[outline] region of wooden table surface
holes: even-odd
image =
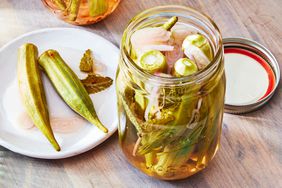
[[[0,187],[126,187],[259,187],[282,187],[282,90],[280,85],[278,90],[267,106],[255,112],[244,115],[233,115],[225,114],[220,149],[214,159],[205,170],[185,180],[171,182],[157,180],[144,175],[127,163],[118,145],[118,138],[116,134],[99,146],[83,154],[71,158],[59,160],[42,160],[26,157],[12,152],[0,146]],[[101,35],[118,46],[122,33],[129,19],[141,11],[157,5],[180,4],[193,7],[206,13],[212,17],[219,27],[224,37],[245,37],[253,39],[261,43],[271,50],[282,66],[282,0],[170,0],[124,0],[110,17],[99,23],[91,26],[81,28]],[[0,47],[14,38],[24,33],[38,29],[49,27],[77,27],[65,23],[57,19],[44,8],[40,0],[0,0]]]

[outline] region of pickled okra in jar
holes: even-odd
[[[214,156],[219,146],[224,105],[225,81],[222,52],[221,36],[214,23],[207,17],[189,8],[177,6],[171,7],[157,7],[146,11],[135,17],[124,32],[121,47],[121,58],[117,74],[117,86],[119,125],[119,139],[122,150],[131,164],[150,176],[166,180],[183,179],[205,168],[209,162]],[[211,31],[204,28],[203,23],[207,25]],[[158,14],[163,10],[168,15]],[[192,18],[197,16],[199,24]],[[178,16],[172,16],[179,11]]]
[[[103,19],[114,11],[118,5],[120,1],[121,0],[42,0],[45,6],[61,19],[69,23],[76,25],[87,25],[95,23],[102,20]]]

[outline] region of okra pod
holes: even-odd
[[[143,70],[153,74],[158,72],[162,72],[166,71],[167,66],[165,57],[160,51],[156,50],[151,50],[143,54],[140,58],[140,66],[142,69]]]
[[[64,11],[66,9],[66,5],[64,1],[62,0],[53,0],[54,3],[58,9]]]
[[[98,16],[103,14],[107,11],[108,7],[108,3],[107,0],[88,0],[89,11],[89,15],[93,17]]]
[[[212,47],[207,38],[204,36],[200,34],[191,34],[193,35],[188,35],[183,42],[182,47],[185,55],[189,58],[195,62],[200,70],[204,68],[206,66],[212,61],[213,57],[213,52]]]
[[[83,85],[75,73],[71,69],[64,61],[56,50],[48,50],[42,54],[39,58],[39,63],[49,78],[55,88],[64,101],[76,112],[103,131],[103,132],[107,133],[108,129],[101,123],[95,111],[92,101]]]
[[[75,21],[77,18],[78,13],[81,1],[82,0],[71,0],[70,3],[69,8],[69,12],[68,10],[69,14],[69,20],[71,21]]]
[[[196,101],[191,99],[191,98],[185,95],[181,97],[181,101],[180,105],[177,109],[172,111],[172,113],[175,117],[175,120],[162,127],[160,130],[151,132],[145,135],[141,138],[146,140],[146,142],[142,142],[142,144],[138,149],[138,154],[143,155],[148,153],[157,148],[161,146],[164,146],[170,143],[176,139],[183,134],[183,133],[187,128],[186,126],[189,122],[192,116],[192,110],[191,106],[195,106]]]
[[[21,97],[26,111],[28,115],[31,119],[36,127],[42,132],[52,145],[56,149],[54,150],[60,151],[60,147],[55,138],[50,125],[49,114],[47,106],[46,98],[41,78],[39,67],[37,60],[38,56],[38,51],[36,46],[32,44],[24,44],[19,48],[18,61],[18,65],[17,69],[19,88]]]
[[[201,132],[204,126],[204,124],[200,125],[190,132],[186,132],[187,135],[180,137],[175,143],[171,145],[167,145],[162,153],[159,154],[159,158],[158,162],[154,167],[156,172],[161,176],[170,176],[169,172],[173,170],[169,168],[173,168],[178,171],[180,167],[186,163],[194,149],[194,145],[198,140]]]
[[[187,76],[195,73],[198,71],[197,65],[191,60],[187,58],[182,58],[178,60],[177,60],[174,65],[172,72],[174,76],[179,77]]]
[[[168,31],[175,25],[178,20],[178,17],[174,16],[172,17],[166,22],[162,25],[163,28]]]

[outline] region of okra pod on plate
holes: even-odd
[[[23,104],[28,115],[31,119],[36,127],[40,130],[53,146],[55,150],[60,151],[60,147],[56,140],[52,131],[49,118],[49,114],[47,106],[46,97],[45,95],[38,62],[37,61],[38,55],[38,51],[36,46],[32,44],[24,44],[19,48],[18,57],[18,63],[17,68],[19,88],[20,93]]]
[[[77,76],[72,70],[65,62],[56,50],[48,50],[43,53],[39,58],[39,63],[57,91],[62,98],[72,109],[90,122],[96,126],[101,130],[107,134],[108,130],[100,121],[95,111],[94,106],[91,99],[83,85]]]

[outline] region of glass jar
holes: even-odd
[[[121,44],[121,55],[116,79],[118,103],[119,131],[119,141],[123,152],[131,164],[146,174],[160,179],[169,180],[182,179],[192,175],[206,167],[215,154],[218,149],[220,140],[223,114],[224,108],[225,80],[222,41],[220,32],[215,24],[209,17],[190,8],[181,6],[160,6],[144,11],[133,18],[124,32]],[[162,25],[166,20],[173,16],[177,16],[178,20],[177,24],[183,24],[194,29],[199,33],[203,34],[209,41],[212,47],[214,54],[214,59],[202,70],[189,76],[179,78],[173,77],[166,77],[156,76],[143,71],[136,65],[129,55],[131,50],[130,37],[136,30],[146,27]]]
[[[42,0],[45,6],[61,19],[69,23],[76,25],[87,25],[95,23],[102,20],[103,19],[114,11],[118,5],[120,1],[121,0]]]

